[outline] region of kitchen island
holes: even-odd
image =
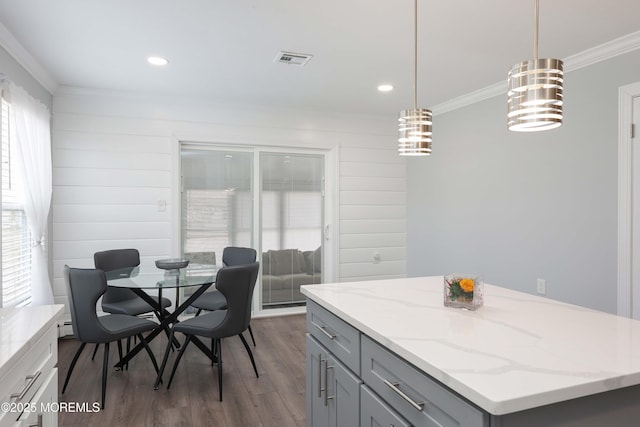
[[[357,425],[392,425],[530,426],[640,426],[640,322],[610,314],[485,284],[484,306],[475,311],[443,307],[443,276],[302,286],[302,293],[308,298],[307,379],[307,425],[333,425],[342,417],[354,422],[353,406],[358,406]],[[348,398],[350,403],[339,405]]]
[[[58,322],[64,311],[64,305],[45,305],[16,308],[0,308],[0,427],[33,426],[57,426],[58,380],[57,362],[58,358],[57,344],[58,334]]]

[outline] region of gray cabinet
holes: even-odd
[[[389,426],[398,427],[411,427],[411,424],[390,407],[379,397],[366,386],[364,384],[361,388],[361,402],[360,427],[366,427]]]
[[[393,409],[414,426],[425,427],[478,427],[489,426],[489,417],[485,412],[473,405],[444,386],[368,337],[363,335],[361,341],[361,377],[365,384]]]
[[[306,416],[307,426],[320,427],[330,426],[334,427],[351,426],[357,426],[359,422],[360,387],[361,381],[343,364],[314,338],[311,334],[307,334],[306,342],[307,348],[306,372],[307,376],[307,412]]]

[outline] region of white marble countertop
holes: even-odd
[[[58,319],[62,314],[64,309],[64,305],[58,305],[30,306],[19,308],[0,308],[0,380],[11,369],[18,360],[28,352],[31,347],[44,333],[51,325],[56,323]]]
[[[485,284],[484,305],[475,311],[443,307],[443,276],[301,286],[302,293],[420,369],[490,413],[501,415],[632,385],[640,384],[640,321],[633,320],[536,296]]]

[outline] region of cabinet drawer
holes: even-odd
[[[361,402],[360,427],[392,426],[397,427],[410,427],[412,426],[367,387],[363,385],[361,388]]]
[[[328,351],[332,353],[351,370],[357,374],[360,372],[360,332],[350,325],[337,317],[311,300],[307,300],[307,329],[311,335],[319,341]]]
[[[418,426],[438,426],[447,427],[451,426],[470,427],[489,426],[489,417],[483,411],[463,399],[424,373],[370,339],[362,335],[362,380],[396,411],[413,425]]]
[[[50,375],[57,362],[57,325],[52,325],[29,350],[4,377],[0,379],[0,402],[12,404],[10,412],[0,412],[0,427],[13,426],[17,419],[23,414],[12,410],[24,408],[24,405],[30,402]]]

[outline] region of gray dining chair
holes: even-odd
[[[223,366],[221,339],[226,337],[239,336],[250,358],[257,378],[259,375],[252,352],[242,333],[248,328],[251,317],[251,301],[259,269],[259,263],[255,263],[221,268],[218,272],[216,278],[216,287],[226,299],[226,309],[211,312],[174,324],[171,330],[170,341],[176,332],[180,332],[186,335],[185,341],[179,351],[174,364],[167,387],[170,387],[179,363],[194,335],[214,339],[214,348],[212,360],[217,361],[219,398],[222,402],[222,364]],[[171,346],[167,345],[156,384],[160,381],[167,362]]]
[[[161,313],[137,295],[131,289],[123,288],[114,288],[108,287],[106,292],[103,297],[101,305],[104,312],[114,314],[123,314],[135,316],[153,312],[160,321],[161,319]],[[138,249],[127,248],[125,249],[116,249],[97,252],[94,255],[94,262],[95,268],[100,269],[106,272],[128,268],[134,268],[140,265],[140,255]],[[171,299],[166,298],[162,298],[162,309],[172,305]],[[96,345],[93,353],[92,360],[95,358],[99,345]],[[130,348],[130,338],[127,341],[127,352]],[[160,307],[160,302],[157,297],[153,297],[158,304]]]
[[[250,264],[256,262],[257,253],[255,249],[251,248],[230,246],[224,248],[222,258],[223,266],[233,266]],[[203,311],[211,311],[224,310],[228,304],[223,294],[217,290],[213,290],[202,295],[190,305],[198,310],[194,316],[198,316]],[[247,328],[251,337],[253,345],[256,346],[254,335],[250,325]]]
[[[155,329],[157,325],[151,321],[134,316],[123,314],[114,314],[98,317],[96,311],[96,304],[98,300],[108,290],[104,271],[97,269],[84,269],[70,268],[65,264],[64,274],[70,306],[73,334],[81,343],[73,358],[64,383],[62,394],[64,394],[77,361],[87,343],[104,344],[104,351],[102,377],[102,393],[101,408],[105,407],[105,399],[108,367],[109,343],[115,341],[119,343],[121,339],[137,336],[144,345],[156,371],[159,372],[157,362],[142,333]],[[122,350],[119,345],[120,357],[122,357]]]

